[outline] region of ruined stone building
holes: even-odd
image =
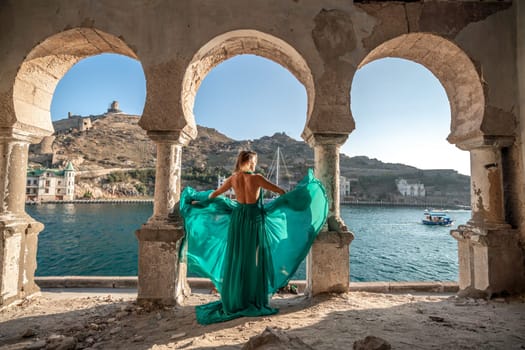
[[[71,162],[68,162],[64,169],[48,169],[46,168],[30,170],[27,171],[26,190],[26,201],[33,202],[40,202],[60,200],[74,200],[75,176],[75,171]]]
[[[120,114],[123,112],[119,109],[119,105],[118,101],[113,101],[108,109],[106,113],[99,115],[83,116],[77,115],[73,115],[70,111],[68,114],[68,118],[57,120],[52,123],[54,128],[55,134],[57,134],[75,131],[78,132],[83,132],[87,131],[93,127],[92,122],[97,119],[102,118],[110,114]]]
[[[118,101],[113,101],[107,111],[107,113],[120,113],[123,111],[119,109],[119,105]]]
[[[24,208],[28,145],[54,133],[50,115],[50,104],[57,84],[70,68],[84,58],[103,53],[126,55],[141,62],[146,79],[147,95],[140,125],[157,145],[156,183],[153,215],[136,234],[139,242],[138,300],[165,304],[182,303],[189,292],[184,261],[179,262],[179,246],[184,233],[177,210],[180,192],[181,164],[185,147],[198,134],[193,111],[195,96],[203,79],[215,66],[236,55],[253,54],[272,60],[290,71],[306,89],[307,101],[302,137],[315,151],[315,174],[325,185],[330,204],[328,222],[313,246],[307,261],[307,282],[310,295],[326,292],[345,292],[349,283],[349,245],[353,237],[340,217],[339,196],[339,150],[355,128],[350,98],[353,77],[358,69],[375,60],[387,57],[403,58],[421,64],[433,73],[447,92],[451,112],[449,142],[470,153],[472,219],[451,233],[458,240],[459,286],[462,294],[490,296],[523,292],[525,288],[525,186],[525,2],[516,0],[454,1],[440,0],[400,1],[314,0],[249,1],[189,0],[81,0],[59,1],[7,0],[0,2],[0,282],[0,304],[6,304],[39,290],[34,280],[38,234],[43,226],[27,215]]]
[[[92,122],[91,117],[85,117],[77,115],[72,115],[70,111],[67,119],[63,119],[53,122],[53,127],[55,131],[55,134],[59,134],[64,133],[75,131],[80,132],[84,132],[92,128]]]

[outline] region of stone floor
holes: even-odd
[[[185,306],[158,310],[139,306],[134,303],[136,296],[136,290],[108,289],[51,289],[43,291],[40,295],[0,310],[0,349],[241,349],[250,338],[259,334],[269,327],[302,341],[314,349],[351,349],[354,343],[370,335],[381,338],[395,349],[525,349],[525,296],[491,300],[460,299],[452,294],[427,293],[423,294],[351,292],[340,295],[325,295],[309,299],[300,294],[277,294],[271,302],[280,309],[280,314],[269,317],[243,318],[203,327],[195,322],[194,306],[219,298],[205,291],[194,291]],[[292,348],[284,345],[280,348]]]

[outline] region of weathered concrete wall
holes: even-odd
[[[455,40],[477,65],[484,83],[486,104],[486,113],[481,130],[487,134],[500,135],[514,135],[516,124],[515,112],[512,107],[515,105],[516,93],[515,76],[516,78],[515,53],[516,42],[515,37],[515,30],[513,24],[515,20],[514,10],[510,7],[505,10],[496,13],[482,21],[469,24],[458,33]]]

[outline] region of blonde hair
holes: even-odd
[[[236,162],[234,171],[236,172],[240,171],[241,166],[258,155],[255,151],[244,150],[239,152]]]

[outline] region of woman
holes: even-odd
[[[182,258],[187,260],[188,269],[210,278],[221,295],[221,300],[196,307],[197,321],[202,324],[224,321],[243,316],[255,316],[275,314],[278,310],[270,307],[269,302],[272,294],[278,289],[287,284],[306,254],[326,218],[327,204],[325,193],[319,181],[314,178],[311,172],[298,184],[294,190],[285,194],[284,190],[270,182],[261,175],[254,173],[258,155],[252,151],[241,151],[238,156],[234,173],[216,191],[198,192],[191,188],[186,188],[181,196],[181,213],[184,219],[186,234]],[[282,195],[264,207],[262,203],[262,188]],[[220,195],[232,187],[238,200],[234,201]]]

